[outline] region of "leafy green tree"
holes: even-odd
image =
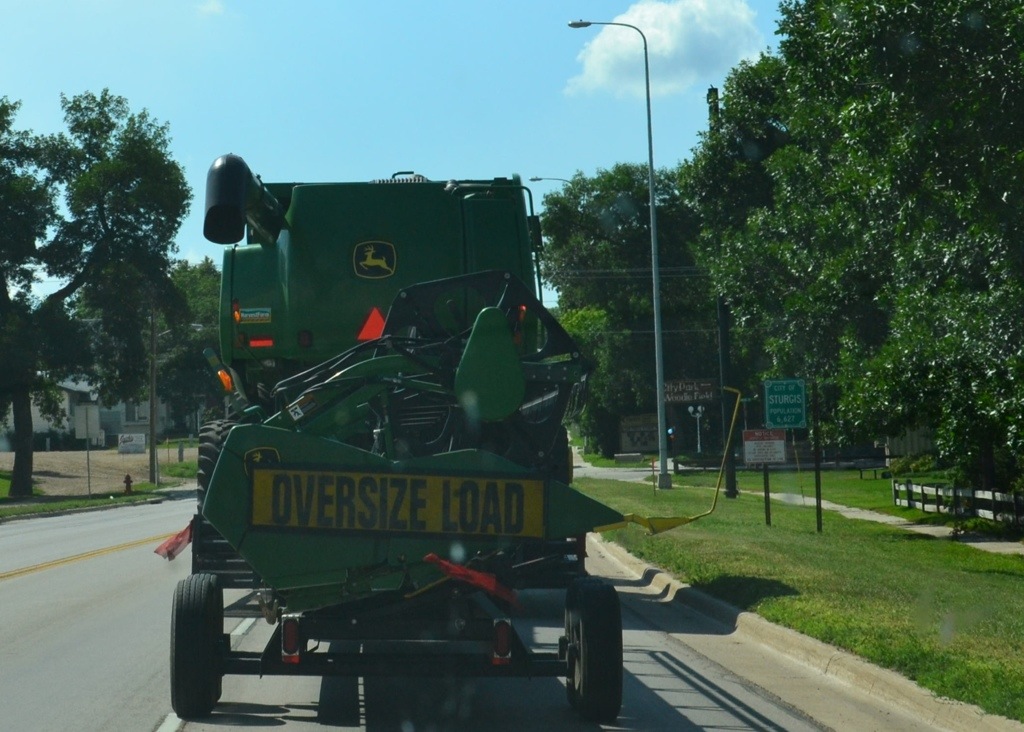
[[[214,407],[224,395],[202,353],[207,347],[218,351],[220,273],[213,261],[207,257],[194,266],[186,261],[173,262],[170,277],[185,303],[186,312],[159,332],[158,349],[158,394],[169,406],[177,429],[198,433],[197,417],[201,423],[203,416],[196,411]]]
[[[711,111],[712,122],[690,160],[683,163],[679,168],[681,197],[698,216],[698,235],[691,246],[699,263],[711,276],[709,287],[722,297],[722,304],[736,327],[732,328],[732,385],[747,394],[757,394],[756,380],[762,373],[784,368],[774,362],[776,354],[770,345],[772,326],[783,317],[785,299],[800,293],[800,285],[790,276],[781,251],[762,235],[756,216],[775,207],[776,191],[772,171],[791,140],[787,120],[789,111],[784,94],[784,64],[778,57],[763,56],[755,62],[742,62],[728,77],[724,87],[725,109],[715,103]]]
[[[587,435],[596,439],[599,449],[608,455],[618,448],[618,417],[656,409],[648,175],[646,165],[620,164],[588,178],[579,173],[561,191],[545,195],[543,221],[547,243],[541,263],[544,279],[559,290],[560,317],[596,366],[590,385],[583,427]],[[715,361],[714,304],[703,274],[696,267],[689,247],[696,231],[692,210],[682,205],[676,184],[677,171],[657,171],[655,198],[658,209],[659,255],[666,380],[705,377]]]
[[[15,457],[9,494],[20,497],[31,493],[32,457],[31,403],[34,395],[47,395],[61,379],[78,375],[97,385],[105,402],[135,398],[145,386],[148,362],[144,338],[151,312],[160,308],[171,321],[182,308],[168,277],[174,236],[187,212],[191,196],[181,167],[170,158],[168,128],[152,119],[146,111],[132,114],[125,99],[106,91],[61,98],[68,132],[41,137],[13,130],[12,119],[18,105],[3,100],[0,104],[0,183],[5,189],[0,215],[6,234],[0,262],[0,346],[5,354],[5,367],[0,374],[0,397],[12,407]],[[37,295],[32,288],[40,277],[60,283],[50,294]],[[89,323],[71,316],[76,312],[93,314]]]
[[[873,266],[873,288],[866,292],[887,314],[882,337],[872,342],[861,333],[852,333],[837,379],[843,390],[840,415],[853,427],[868,426],[888,432],[917,424],[934,426],[942,451],[958,463],[964,475],[987,486],[993,485],[999,453],[1018,454],[1022,446],[1019,373],[1024,344],[1021,237],[1024,232],[1024,183],[1020,176],[1020,120],[1024,105],[1024,77],[1019,54],[1024,32],[1019,2],[948,0],[925,7],[908,2],[884,4],[853,3],[841,17],[829,12],[823,2],[789,3],[784,12],[782,53],[796,61],[788,78],[797,101],[817,100],[814,106],[831,110],[835,137],[820,146],[818,157],[840,174],[832,179],[863,203],[863,217],[845,222],[858,236],[864,256],[851,274],[863,281]]]
[[[739,328],[749,342],[763,343],[763,373],[810,376],[828,382],[836,388],[835,410],[826,415],[834,434],[844,440],[862,439],[921,425],[934,427],[942,452],[975,481],[991,485],[1001,465],[1008,480],[1020,469],[1013,458],[1024,446],[1021,375],[1024,350],[1022,233],[1024,181],[1019,174],[1024,75],[1019,52],[1024,42],[1020,4],[1006,0],[948,0],[925,4],[786,0],[782,5],[780,55],[737,68],[726,83],[725,108],[720,131],[705,138],[682,182],[684,192],[700,202],[703,255],[720,242],[711,268],[720,287],[730,295]],[[743,133],[767,126],[785,129],[790,143],[766,157],[743,155]]]
[[[36,241],[45,235],[47,228],[55,219],[55,203],[52,191],[41,178],[38,166],[39,141],[28,133],[14,129],[14,119],[20,105],[0,97],[0,226],[4,231],[4,245],[0,247],[0,346],[4,353],[4,367],[0,372],[0,414],[11,412],[14,425],[28,425],[27,429],[16,435],[14,450],[32,449],[31,400],[16,397],[36,391],[52,398],[52,392],[43,389],[44,381],[37,372],[35,355],[36,319],[44,319],[49,327],[59,329],[71,347],[64,351],[71,362],[63,364],[73,368],[76,339],[68,331],[72,327],[57,308],[44,308],[32,298],[30,289],[35,277],[32,258]],[[15,468],[15,475],[31,480],[31,461],[26,474],[24,462]],[[52,408],[53,399],[47,399],[44,406]]]

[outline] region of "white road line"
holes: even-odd
[[[176,732],[180,729],[182,722],[175,713],[171,713],[155,731],[156,732]]]
[[[232,630],[230,634],[233,640],[244,636],[251,628],[255,622],[255,618],[245,618]]]

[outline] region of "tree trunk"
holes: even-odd
[[[982,490],[990,491],[995,490],[995,452],[993,442],[987,441],[982,445],[981,452],[981,470]]]
[[[31,408],[31,398],[29,390],[18,390],[12,394],[12,410],[14,433],[13,443],[14,459],[9,495],[11,499],[32,496],[33,451],[33,430]]]

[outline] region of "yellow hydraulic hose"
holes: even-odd
[[[723,391],[728,391],[736,394],[735,404],[718,477],[712,505],[710,509],[703,513],[694,516],[684,517],[645,517],[632,514],[625,514],[621,522],[595,528],[593,531],[598,533],[614,529],[623,528],[631,523],[638,525],[647,530],[650,535],[656,534],[684,525],[711,514],[715,510],[723,479],[726,462],[730,452],[741,399],[741,392],[737,389],[730,387],[723,387]]]

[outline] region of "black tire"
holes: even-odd
[[[579,586],[585,577],[571,582],[566,591],[566,597],[564,619],[565,636],[567,640],[567,667],[566,690],[567,700],[571,708],[578,711],[580,698],[576,678],[578,674],[579,636]]]
[[[222,658],[221,653],[224,614],[223,591],[217,577],[211,574],[192,574],[179,582],[174,593],[171,624],[170,653],[171,701],[173,710],[181,719],[193,719],[208,716],[220,698],[222,687]]]
[[[567,698],[570,704],[585,720],[606,724],[614,722],[620,713],[622,700],[622,667],[623,663],[621,613],[618,597],[615,588],[593,577],[575,579],[567,591],[565,620],[568,646]]]
[[[197,475],[198,502],[201,509],[214,469],[222,451],[224,443],[230,430],[238,422],[225,419],[212,421],[203,425],[200,430],[198,442]]]

